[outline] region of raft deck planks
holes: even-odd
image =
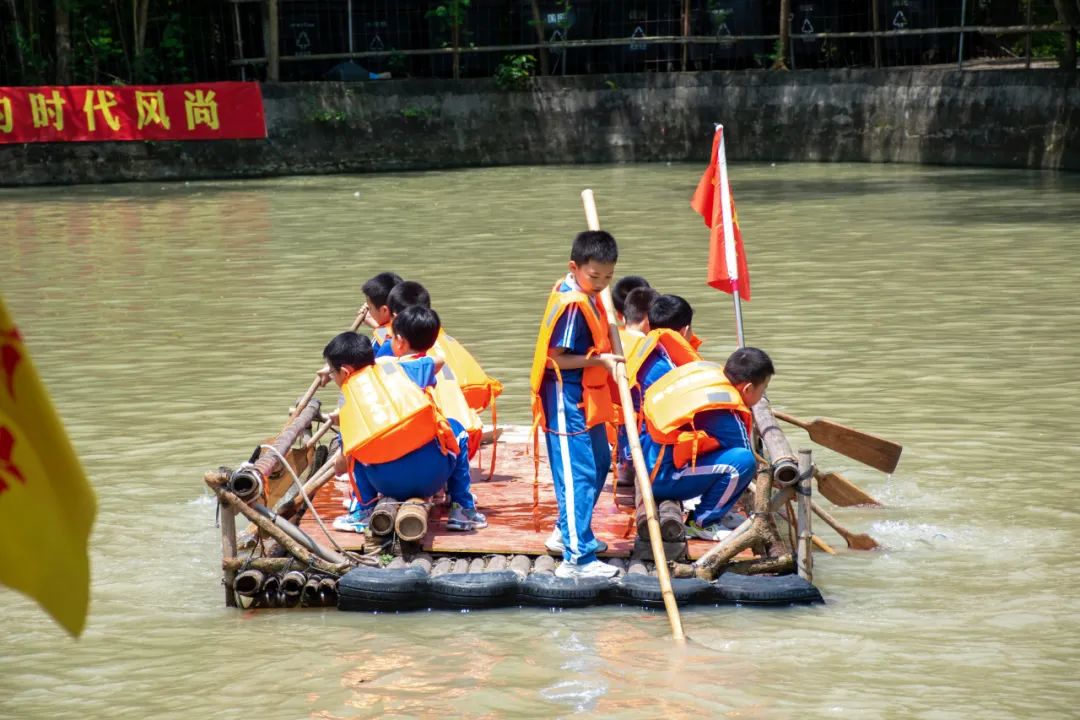
[[[423,550],[441,554],[514,554],[537,555],[549,554],[543,544],[552,530],[557,513],[556,498],[542,442],[539,482],[539,528],[534,521],[533,504],[534,461],[531,452],[531,443],[519,437],[499,441],[496,473],[491,480],[486,480],[491,446],[484,446],[481,451],[482,469],[477,469],[475,457],[472,470],[472,488],[480,510],[488,517],[488,528],[471,532],[453,532],[445,529],[447,506],[439,503],[431,512],[428,532],[423,541]],[[635,536],[633,487],[619,487],[617,498],[612,496],[612,477],[611,473],[594,511],[593,530],[609,546],[603,557],[630,557]],[[345,532],[339,532],[330,527],[333,519],[344,513],[342,500],[348,496],[349,488],[347,482],[335,481],[324,486],[312,501],[336,542],[345,550],[362,550],[366,536]],[[310,513],[305,513],[300,528],[317,541],[326,545],[325,535]],[[695,559],[705,553],[714,543],[701,540],[689,540],[689,554]]]

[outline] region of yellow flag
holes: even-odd
[[[18,331],[0,297],[0,582],[32,597],[74,636],[80,635],[85,625],[89,599],[89,565],[87,542],[96,510],[96,499],[46,391],[38,377]]]

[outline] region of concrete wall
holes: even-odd
[[[713,121],[725,123],[731,160],[899,162],[1080,170],[1080,77],[1056,71],[964,71],[918,68],[907,70],[691,73],[540,78],[530,90],[507,93],[488,81],[391,81],[344,85],[336,83],[263,85],[269,135],[266,141],[89,143],[0,145],[0,185],[209,178],[423,169],[482,165],[702,160],[708,153]]]

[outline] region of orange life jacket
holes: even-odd
[[[646,335],[629,331],[624,328],[620,328],[619,332],[622,345],[622,354],[624,358],[628,358],[635,352],[638,344],[646,340]],[[620,397],[616,393],[613,397],[614,425],[619,426],[625,424]],[[609,441],[613,444],[617,442],[617,429],[609,427],[608,435]],[[634,383],[630,381],[631,387]]]
[[[392,335],[391,324],[387,323],[387,324],[379,326],[373,329],[372,336],[373,341],[381,346],[383,344],[389,341]]]
[[[437,438],[444,453],[460,451],[454,433],[433,400],[411,380],[396,361],[390,360],[366,367],[348,377],[342,389],[345,401],[341,409],[339,421],[345,455],[365,464],[378,464],[395,460]]]
[[[432,391],[432,395],[437,406],[444,416],[458,421],[465,429],[469,437],[468,456],[470,460],[475,456],[480,446],[483,429],[482,422],[476,410],[470,407],[452,369],[449,364],[445,364],[439,371],[436,384]]]
[[[752,427],[752,416],[739,391],[730,383],[719,364],[705,361],[692,361],[668,372],[648,388],[642,403],[642,411],[649,434],[657,443],[674,445],[674,461],[677,468],[696,461],[697,455],[719,448],[719,443],[705,432],[694,427],[694,417],[700,413],[712,410],[730,410],[740,418],[749,433]]]
[[[471,353],[458,341],[453,337],[440,330],[434,346],[441,354],[456,380],[469,406],[476,411],[482,411],[494,402],[495,398],[502,393],[503,387],[501,383],[487,375]]]
[[[544,414],[540,391],[546,368],[554,368],[557,377],[561,378],[561,374],[548,355],[551,337],[558,320],[567,309],[577,306],[589,329],[593,343],[588,355],[610,352],[610,343],[607,319],[601,308],[594,306],[586,293],[578,291],[559,292],[561,281],[553,287],[545,309],[535,347],[530,376],[531,402],[535,428],[542,427],[549,429]],[[613,395],[609,374],[604,367],[586,367],[582,373],[583,401],[586,429],[614,420],[612,399]]]
[[[689,341],[679,333],[670,329],[662,328],[650,331],[644,338],[639,338],[632,350],[624,348],[626,360],[626,367],[629,384],[633,387],[638,383],[637,375],[646,360],[657,347],[662,347],[677,368],[688,363],[703,360],[697,350],[701,343],[695,336]]]

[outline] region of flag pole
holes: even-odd
[[[726,160],[725,143],[722,124],[717,123],[715,127],[720,136],[717,153],[717,162],[720,174],[719,181],[721,197],[721,209],[723,229],[725,240],[725,256],[732,293],[736,323],[738,347],[745,347],[745,340],[739,289],[738,261],[736,255],[734,232],[731,210],[731,200]]]

